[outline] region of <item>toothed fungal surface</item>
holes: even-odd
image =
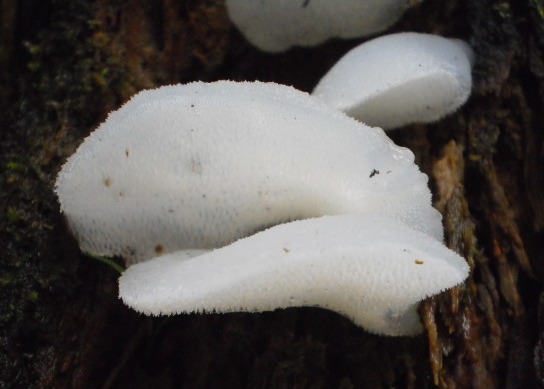
[[[400,222],[381,215],[337,215],[281,224],[217,250],[188,259],[185,253],[172,253],[129,267],[119,280],[120,296],[127,305],[146,314],[156,315],[198,312],[266,311],[281,308],[305,306],[317,306],[341,313],[369,331],[380,334],[399,336],[418,334],[422,328],[416,309],[417,303],[423,299],[460,283],[467,277],[469,269],[465,260],[430,236],[415,230]]]
[[[362,125],[307,94],[276,83],[222,82],[168,86],[139,93],[117,111],[111,113],[105,122],[89,136],[64,165],[57,178],[56,190],[62,210],[83,251],[98,255],[123,256],[129,264],[177,250],[206,249],[221,247],[264,228],[289,221],[326,215],[381,212],[442,240],[441,216],[431,205],[431,194],[427,186],[427,176],[419,171],[411,151],[397,146],[379,129]]]
[[[474,61],[474,54],[468,44],[460,40],[444,38],[436,35],[413,33],[400,33],[383,36],[364,43],[349,52],[337,62],[318,84],[312,94],[337,109],[369,125],[389,129],[397,128],[415,122],[432,122],[457,110],[469,97],[472,85],[471,68]]]

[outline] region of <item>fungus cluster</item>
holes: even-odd
[[[430,34],[408,32],[386,35],[366,42],[354,48],[338,61],[316,86],[313,94],[337,109],[371,126],[377,126],[386,130],[398,128],[416,122],[433,122],[455,111],[468,100],[472,85],[471,69],[474,62],[474,54],[468,44],[458,39],[450,39]],[[226,0],[227,9],[231,19],[247,40],[261,50],[273,53],[284,51],[294,46],[313,46],[335,37],[350,38],[364,36],[383,31],[397,21],[407,9],[422,1],[392,0],[268,0],[262,1]]]
[[[168,86],[140,92],[106,119],[80,146],[59,172],[55,187],[62,210],[83,251],[96,255],[124,257],[128,267],[119,280],[120,297],[128,306],[150,315],[202,312],[260,311],[302,306],[317,306],[336,311],[371,332],[388,335],[414,335],[422,330],[416,308],[420,300],[462,283],[470,271],[465,260],[442,244],[441,215],[432,206],[426,177],[415,164],[412,151],[395,145],[378,126],[393,128],[415,121],[433,121],[453,111],[466,100],[471,87],[470,72],[473,53],[464,42],[422,34],[404,33],[371,40],[348,53],[318,84],[312,95],[275,83],[225,81]],[[265,43],[271,51],[282,50],[294,44],[316,44],[330,36],[350,36],[332,29],[330,35],[317,34],[320,39],[306,38],[313,18],[330,27],[336,17],[324,18],[331,1],[253,2],[226,0],[231,17],[242,8],[277,6],[300,7],[306,21],[286,34],[265,35],[276,43]],[[374,2],[345,1],[388,17],[386,24],[398,19],[408,1]],[[296,16],[295,10],[283,14]]]
[[[412,151],[396,146],[380,128],[372,128],[350,118],[309,94],[279,84],[221,82],[169,86],[140,93],[111,115],[79,148],[59,173],[56,189],[63,212],[83,251],[94,254],[123,256],[130,266],[120,279],[120,297],[131,307],[149,314],[236,310],[257,311],[305,305],[320,306],[340,312],[372,332],[394,335],[414,334],[421,329],[414,306],[421,299],[462,282],[469,270],[464,259],[442,245],[441,215],[432,207],[426,176],[417,169]]]

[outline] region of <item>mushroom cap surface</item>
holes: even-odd
[[[251,44],[266,52],[282,52],[293,46],[315,46],[331,38],[337,37],[346,39],[364,36],[383,31],[396,22],[411,4],[418,3],[404,0],[277,0],[258,1],[238,0],[226,0],[227,11],[232,21]]]
[[[340,59],[319,82],[312,94],[326,102],[331,106],[369,125],[389,129],[397,128],[415,122],[433,122],[458,109],[469,97],[472,85],[471,68],[474,61],[474,55],[467,43],[457,39],[450,39],[430,34],[410,33],[398,33],[377,38],[357,46]]]
[[[416,308],[420,300],[463,282],[468,275],[469,267],[464,259],[427,234],[415,230],[401,222],[378,214],[327,216],[282,224],[240,240],[228,246],[191,258],[183,252],[169,254],[131,266],[124,272],[119,281],[120,298],[129,306],[145,314],[158,315],[197,312],[258,312],[290,307],[315,306],[332,310],[344,315],[370,332],[396,336],[418,334],[422,328]]]
[[[289,221],[326,215],[377,212],[405,222],[416,229],[442,240],[441,215],[431,205],[431,194],[427,186],[427,176],[419,171],[411,151],[395,145],[381,129],[368,127],[329,107],[318,99],[289,87],[271,83],[222,81],[168,86],[141,92],[118,110],[110,114],[105,122],[84,141],[63,167],[57,178],[56,190],[62,210],[83,251],[97,255],[122,256],[129,264],[181,249],[210,249],[220,247],[270,226]]]

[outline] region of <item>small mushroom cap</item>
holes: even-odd
[[[239,311],[258,312],[290,307],[315,306],[333,310],[348,317],[357,324],[374,333],[395,336],[416,334],[423,330],[415,307],[422,299],[462,283],[468,275],[469,267],[464,259],[428,235],[415,230],[400,222],[380,215],[336,215],[298,221],[279,225],[206,254],[188,259],[184,253],[173,253],[131,266],[124,272],[119,281],[120,298],[129,306],[145,314],[158,315],[197,312],[232,312]]]
[[[209,249],[223,246],[266,227],[292,220],[335,214],[382,212],[442,240],[441,216],[431,205],[431,194],[427,186],[427,176],[419,171],[411,151],[397,146],[379,129],[368,127],[346,116],[307,94],[285,86],[269,83],[240,83],[223,81],[209,84],[202,82],[164,87],[139,93],[120,109],[112,113],[102,125],[88,137],[63,167],[57,178],[56,190],[62,210],[83,251],[97,255],[123,256],[129,264],[181,249]]]
[[[346,39],[364,36],[383,31],[396,22],[406,10],[417,1],[393,0],[272,0],[266,1],[226,0],[227,11],[232,21],[251,44],[266,52],[282,52],[293,46],[315,46],[331,38],[337,37]]]
[[[354,48],[338,61],[321,80],[313,91],[313,95],[319,97],[330,105],[371,126],[376,126],[386,129],[392,129],[416,122],[433,122],[448,114],[452,113],[465,103],[470,93],[472,84],[471,71],[474,55],[467,43],[457,39],[450,39],[428,34],[410,33],[400,33],[385,36],[374,39]]]

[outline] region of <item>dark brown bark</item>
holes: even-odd
[[[230,24],[221,0],[160,1],[0,0],[0,186],[0,388],[172,388],[176,387],[351,388],[535,388],[544,382],[544,296],[542,289],[544,263],[544,4],[539,0],[429,0],[409,11],[391,31],[418,31],[462,38],[471,44],[477,55],[472,98],[458,113],[431,125],[415,125],[391,134],[395,141],[412,149],[421,168],[429,175],[437,208],[443,213],[448,245],[466,257],[473,270],[466,285],[423,302],[420,311],[426,327],[425,335],[414,338],[389,338],[370,335],[335,313],[308,308],[258,314],[188,315],[166,318],[146,318],[131,311],[118,302],[115,270],[80,253],[64,224],[51,186],[63,161],[105,116],[138,90],[168,83],[221,79],[277,81],[308,91],[342,54],[363,40],[333,41],[316,48],[294,49],[281,55],[267,55],[250,46]]]

